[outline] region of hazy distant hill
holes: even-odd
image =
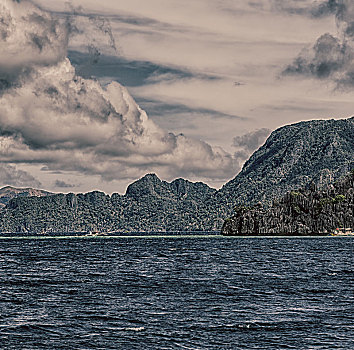
[[[235,205],[261,203],[268,207],[274,199],[279,199],[288,191],[307,186],[313,183],[320,188],[344,175],[354,168],[354,117],[348,119],[336,120],[316,120],[285,126],[274,131],[263,146],[258,149],[245,164],[241,172],[218,191],[200,182],[195,183],[182,179],[178,179],[171,182],[161,181],[155,174],[149,174],[129,186],[125,195],[114,194],[110,196],[100,192],[92,192],[85,194],[60,194],[44,197],[14,198],[8,203],[7,207],[0,211],[0,231],[40,231],[44,230],[63,231],[83,231],[93,229],[108,231],[178,231],[211,230],[221,229],[224,219],[232,214]]]
[[[12,198],[19,197],[27,197],[32,196],[41,197],[49,195],[52,195],[53,193],[41,190],[29,188],[17,188],[9,186],[7,186],[0,189],[0,208],[4,207]]]

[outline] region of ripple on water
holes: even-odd
[[[142,238],[78,239],[52,239],[0,240],[0,344],[3,349],[17,349],[24,345],[29,349],[224,349],[352,349],[354,340],[352,303],[354,294],[353,277],[353,239],[303,238],[245,238],[199,237],[159,238],[155,236]]]

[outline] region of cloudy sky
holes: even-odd
[[[262,144],[271,131],[283,125],[309,119],[345,118],[353,115],[354,79],[354,4],[352,0],[103,0],[75,0],[68,2],[53,0],[0,0],[0,185],[27,186],[38,187],[57,192],[81,192],[97,189],[108,193],[125,191],[126,185],[149,172],[155,172],[160,178],[168,180],[181,177],[218,187],[237,174],[246,158]]]

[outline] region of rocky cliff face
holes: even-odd
[[[229,219],[225,220],[222,230],[222,234],[227,235],[290,235],[297,234],[301,235],[330,233],[339,227],[354,228],[354,170],[351,173],[338,181],[328,185],[319,191],[313,183],[312,188],[288,192],[281,200],[274,202],[270,208],[264,209],[261,204],[251,207],[240,206],[235,208],[236,214]]]
[[[245,164],[241,172],[218,191],[200,182],[195,183],[182,179],[178,179],[171,182],[161,181],[155,174],[149,174],[129,186],[125,195],[113,194],[111,197],[97,191],[85,194],[59,194],[48,197],[18,198],[11,200],[5,208],[0,211],[0,231],[9,231],[13,232],[50,230],[57,231],[86,231],[91,230],[114,231],[203,231],[220,230],[225,218],[232,216],[234,206],[246,206],[261,202],[266,209],[273,201],[289,191],[315,184],[319,189],[334,181],[354,168],[354,118],[339,120],[316,120],[285,126],[274,131],[263,146],[258,149]]]

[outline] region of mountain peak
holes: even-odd
[[[146,180],[145,179],[149,181],[161,181],[159,177],[154,173],[147,173],[147,174],[143,176],[140,180],[144,180],[142,179]]]
[[[109,231],[116,230],[145,231],[177,231],[216,230],[220,228],[225,218],[231,214],[235,205],[263,202],[265,210],[274,199],[280,199],[284,193],[304,187],[314,188],[313,184],[320,189],[354,168],[354,122],[354,118],[344,120],[319,120],[302,122],[280,128],[273,132],[262,147],[257,150],[245,164],[241,172],[218,191],[200,182],[194,183],[180,178],[170,182],[160,180],[156,174],[147,174],[129,186],[124,196],[114,195],[110,198],[99,192],[76,196],[60,194],[49,197],[25,199],[18,198],[0,212],[0,231],[28,230],[39,231],[50,228],[58,232],[69,227],[73,230],[81,231],[93,226]],[[49,213],[50,217],[47,222],[42,220]],[[33,194],[23,190],[26,197]],[[10,197],[7,193],[4,197]]]
[[[134,182],[128,186],[126,192],[126,196],[136,198],[138,198],[145,195],[151,194],[155,192],[155,187],[161,185],[162,181],[159,179],[157,175],[153,173],[149,173],[144,176],[138,180]]]
[[[265,144],[256,151],[245,164],[240,173],[233,179],[223,186],[218,195],[225,198],[222,199],[229,203],[255,203],[261,201],[268,205],[283,193],[301,187],[305,187],[311,183],[319,185],[324,185],[344,175],[354,167],[354,156],[353,152],[354,146],[354,117],[346,119],[334,120],[335,119],[306,121],[284,126],[272,132]]]

